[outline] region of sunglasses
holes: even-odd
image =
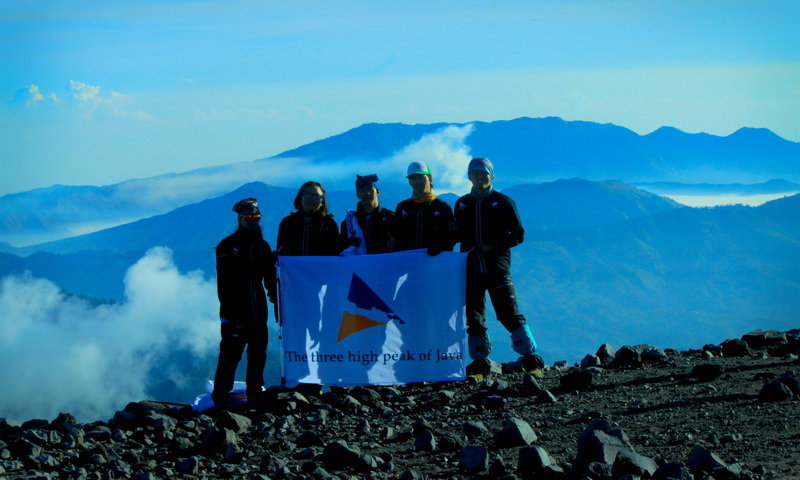
[[[305,193],[301,196],[306,199],[318,200],[324,198],[324,196],[322,195],[310,193]]]
[[[240,215],[240,218],[245,219],[259,219],[263,216],[260,214],[243,214],[245,215]]]

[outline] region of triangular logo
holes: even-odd
[[[349,336],[360,331],[373,327],[381,325],[387,325],[387,323],[374,321],[362,315],[349,313],[350,312],[343,312],[342,321],[338,335],[337,343]]]

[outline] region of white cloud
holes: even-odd
[[[128,270],[125,279],[125,302],[121,304],[93,306],[84,300],[67,296],[52,282],[27,275],[6,277],[0,280],[0,382],[3,386],[3,394],[0,398],[0,416],[24,420],[30,418],[51,418],[61,411],[69,411],[84,421],[107,417],[130,401],[146,399],[149,382],[168,380],[178,383],[188,381],[178,367],[164,362],[168,355],[185,352],[195,358],[215,356],[218,330],[216,290],[213,281],[205,279],[200,272],[180,273],[173,263],[170,250],[157,246]],[[205,378],[193,378],[199,394]],[[157,378],[150,378],[156,365],[160,368]]]
[[[97,102],[101,101],[100,96],[101,86],[94,86],[71,80],[70,81],[70,88],[72,92],[72,97],[82,102]]]
[[[13,100],[7,103],[10,105],[15,105],[36,106],[41,104],[56,103],[60,103],[60,98],[54,93],[43,93],[38,85],[32,84],[17,91]]]
[[[473,130],[473,124],[468,124],[463,126],[450,125],[430,134],[425,135],[419,140],[407,146],[393,156],[389,161],[401,167],[403,172],[409,163],[415,161],[425,161],[431,169],[437,192],[444,193],[450,192],[457,193],[470,190],[470,183],[466,175],[467,166],[471,158],[469,146],[464,142]]]

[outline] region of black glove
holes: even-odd
[[[428,247],[427,252],[426,250],[427,255],[431,256],[435,256],[439,255],[442,251],[442,249],[441,248],[433,247]]]
[[[347,240],[347,245],[350,246],[357,248],[360,247],[361,243],[361,239],[359,238],[352,238]]]

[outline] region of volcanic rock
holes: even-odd
[[[593,381],[593,374],[586,370],[576,370],[561,377],[560,380],[559,389],[565,391],[586,389],[592,385]]]
[[[469,473],[477,473],[487,470],[489,466],[489,450],[484,446],[467,446],[462,448],[459,460],[460,466]]]
[[[537,436],[529,424],[523,420],[515,417],[506,417],[503,421],[503,426],[502,431],[498,432],[497,437],[497,441],[499,445],[510,447],[517,446],[527,446],[537,440]]]

